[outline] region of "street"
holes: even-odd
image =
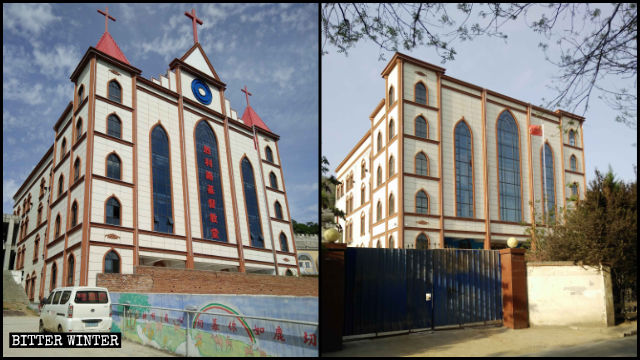
[[[3,357],[14,356],[43,357],[47,356],[66,357],[161,357],[167,357],[173,355],[122,339],[122,348],[101,349],[65,348],[56,349],[52,348],[28,349],[9,348],[9,332],[38,332],[38,324],[39,318],[34,316],[3,316]]]
[[[593,343],[551,350],[524,355],[520,356],[537,357],[621,357],[637,357],[637,335],[610,340],[600,341]]]

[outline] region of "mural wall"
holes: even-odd
[[[122,332],[123,338],[181,355],[200,356],[318,356],[317,339],[318,330],[317,325],[308,325],[279,321],[258,320],[244,317],[240,315],[304,321],[318,323],[318,297],[302,297],[255,295],[208,295],[116,293],[110,292],[111,303],[132,304],[125,310],[123,306],[113,306],[113,332]],[[182,311],[163,310],[143,307],[140,306],[196,310],[228,315],[189,314]]]

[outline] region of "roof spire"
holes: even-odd
[[[101,14],[105,16],[105,32],[108,32],[108,20],[111,20],[115,22],[116,20],[114,17],[110,16],[108,10],[108,6],[106,6],[106,9],[104,13],[101,9],[96,10]]]
[[[196,24],[197,23],[200,25],[204,24],[202,20],[196,17],[195,9],[192,8],[192,9],[191,13],[187,12],[183,13],[188,17],[191,18],[192,22],[193,29],[194,43],[198,43],[197,31]]]

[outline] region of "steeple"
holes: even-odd
[[[114,17],[110,16],[108,10],[107,6],[105,11],[98,10],[99,13],[105,16],[105,31],[96,46],[96,49],[112,57],[129,65],[130,64],[123,53],[120,49],[117,44],[108,31],[108,20],[117,21]]]
[[[250,127],[254,125],[267,131],[272,132],[271,131],[252,108],[249,103],[249,98],[252,94],[248,91],[246,85],[241,91],[245,93],[247,104],[247,106],[241,118],[246,125]]]

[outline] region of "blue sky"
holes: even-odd
[[[546,61],[543,51],[536,46],[543,39],[528,28],[522,18],[515,22],[506,24],[502,29],[508,36],[507,41],[495,38],[480,38],[470,41],[453,43],[457,52],[456,59],[445,64],[440,64],[440,58],[432,48],[421,47],[411,51],[401,50],[405,54],[445,68],[448,75],[535,105],[543,105],[542,98],[549,99],[555,97],[555,92],[547,87],[558,70],[555,66]],[[329,159],[331,173],[370,127],[369,115],[385,94],[385,83],[380,74],[394,52],[383,52],[387,60],[379,61],[379,46],[362,40],[357,46],[349,51],[348,56],[337,53],[336,49],[328,45],[323,49],[330,52],[322,57],[322,153]],[[597,98],[599,92],[595,89],[589,109],[583,116],[587,119],[583,124],[587,183],[594,179],[594,168],[606,171],[610,163],[617,177],[629,182],[636,178],[632,166],[637,163],[637,131],[614,121],[615,113],[601,100]],[[634,79],[625,80],[611,77],[604,80],[627,86],[630,91],[636,92]],[[551,59],[559,53],[550,40],[549,53]],[[574,113],[582,115],[581,110]],[[559,19],[566,22],[570,19]]]
[[[104,16],[97,13],[97,9],[104,10],[106,5],[116,22],[109,21],[109,31],[131,64],[142,71],[142,76],[148,79],[166,73],[171,60],[181,57],[193,44],[192,23],[183,13],[194,8],[203,25],[198,27],[198,39],[222,81],[227,84],[226,96],[240,117],[245,107],[244,93],[240,91],[245,84],[253,95],[250,99],[251,105],[273,132],[280,135],[279,146],[292,218],[299,222],[318,221],[318,204],[318,19],[317,4],[164,4],[3,4],[3,212],[12,213],[13,195],[53,142],[54,133],[52,127],[72,97],[73,87],[69,77],[88,48],[96,45],[104,31]]]

